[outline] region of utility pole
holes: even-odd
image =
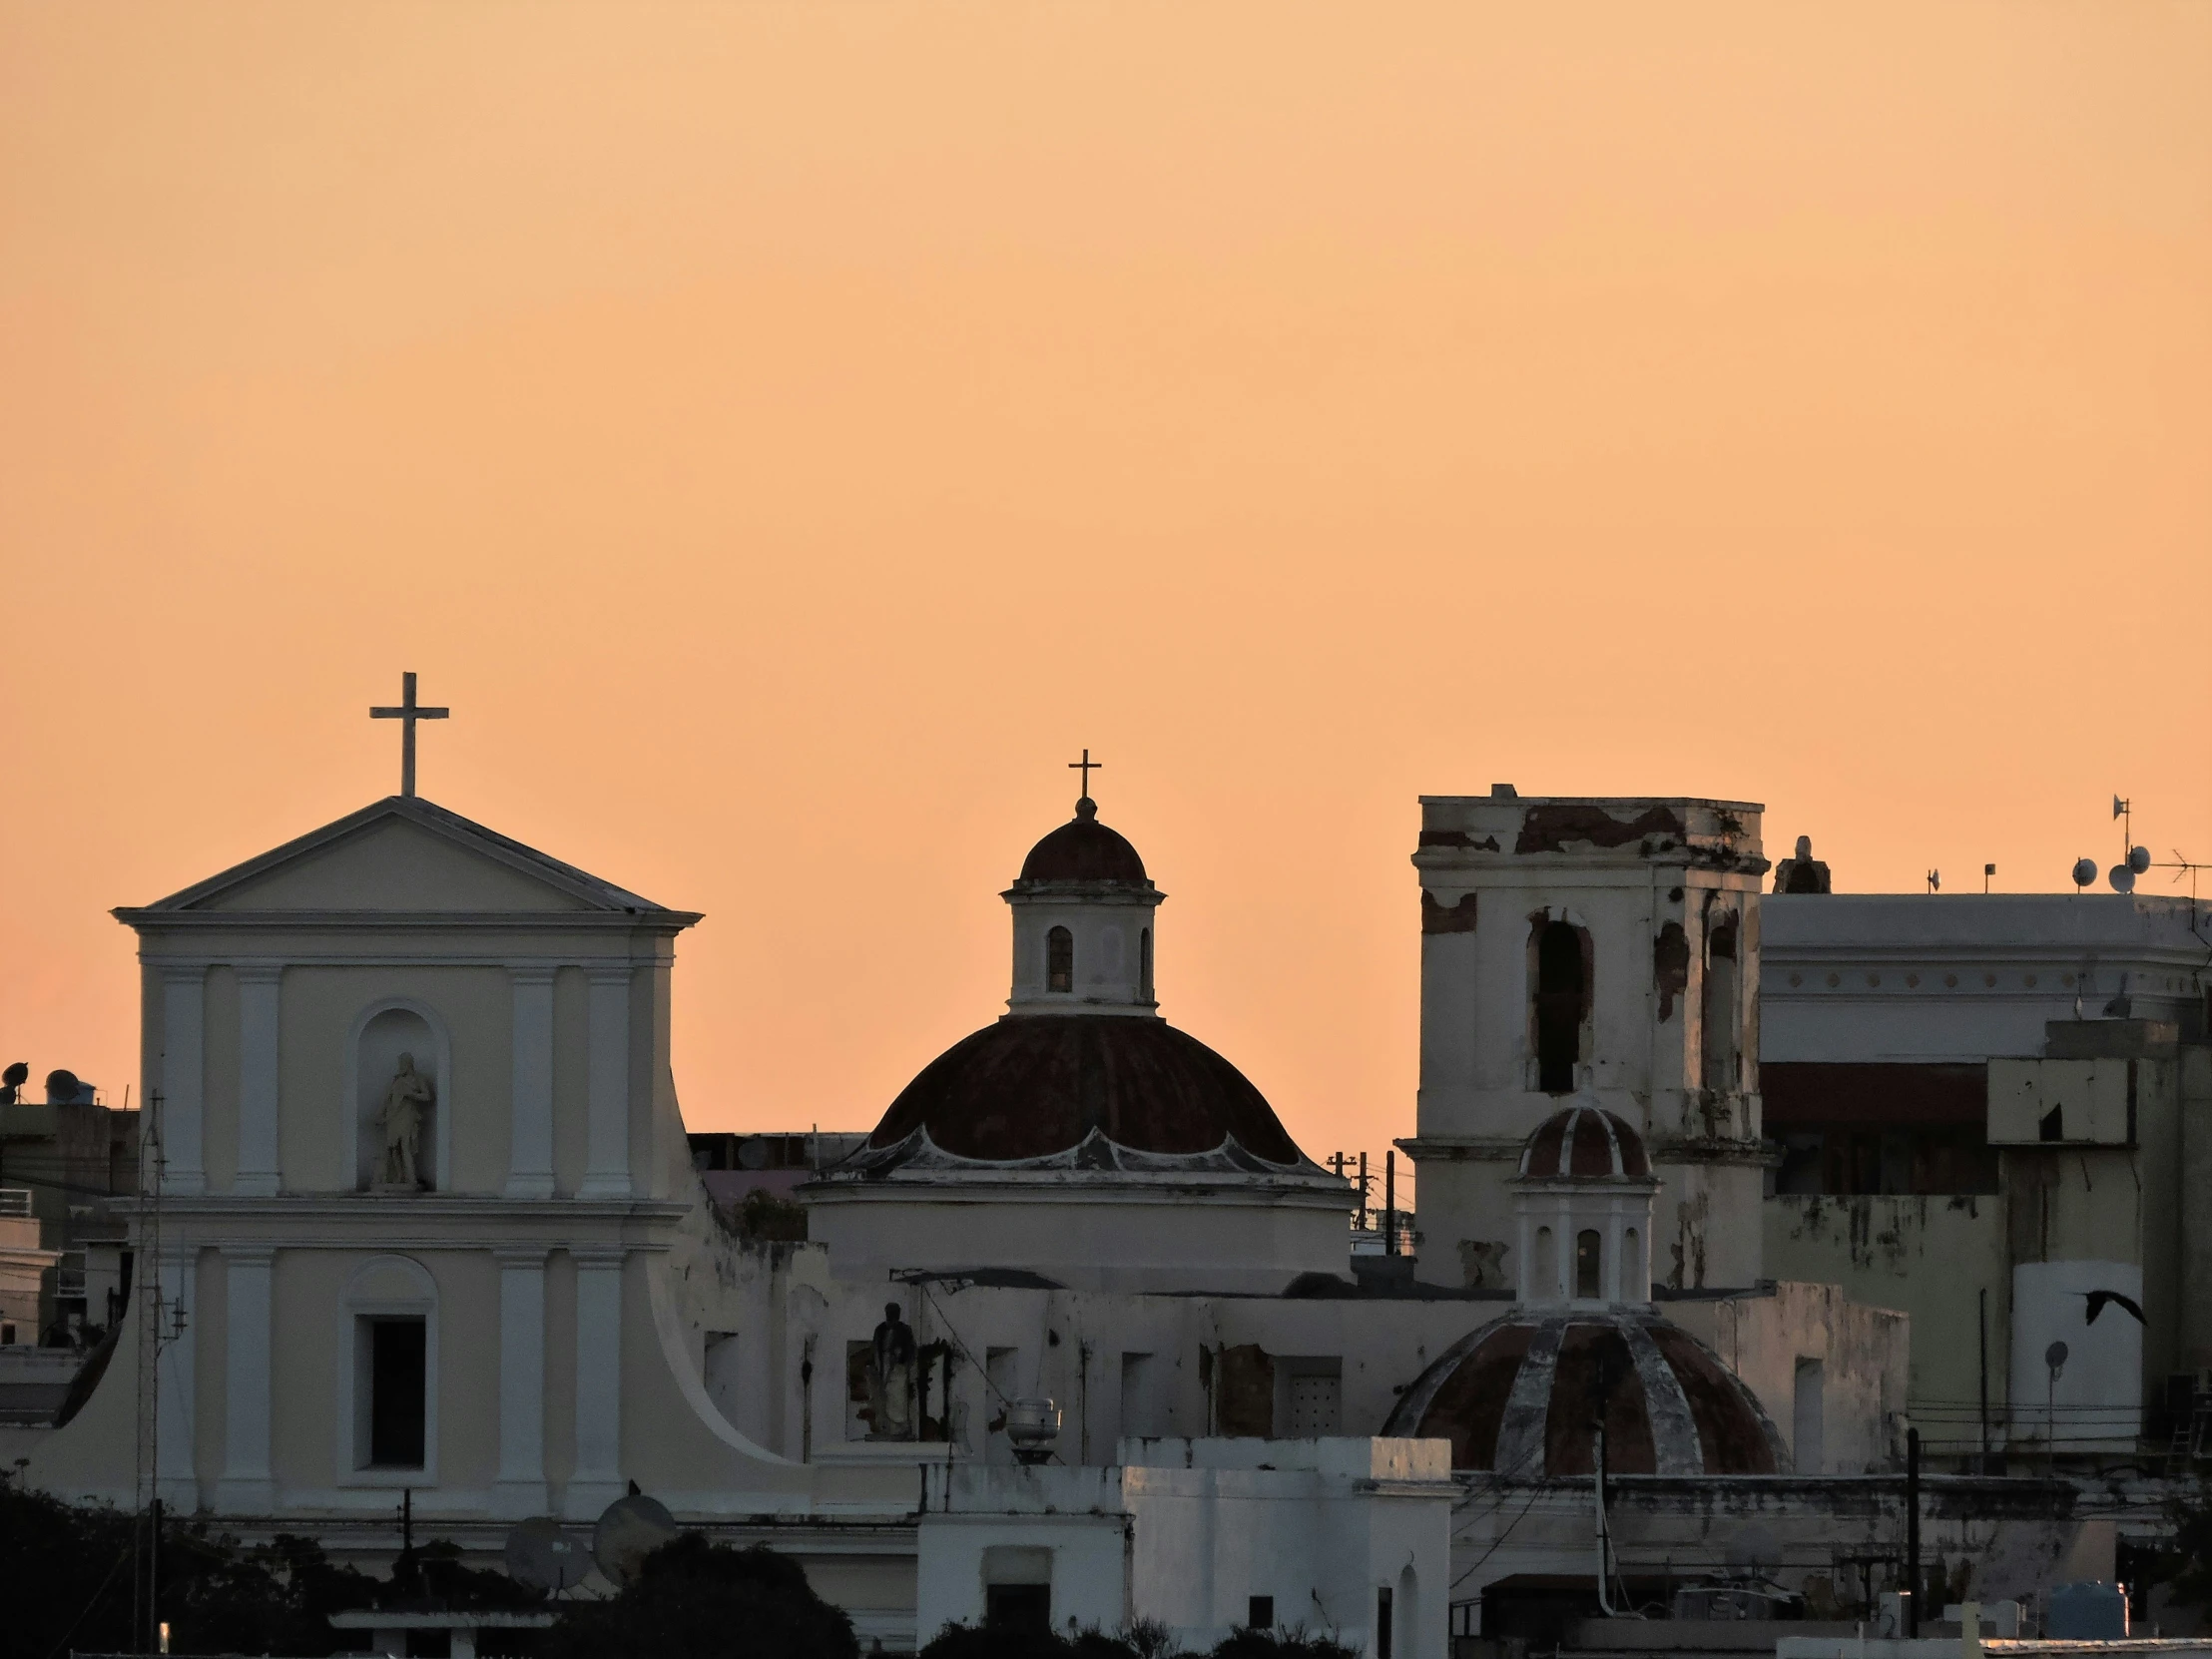
[[[1907,1638],[1918,1639],[1920,1631],[1921,1554],[1920,1549],[1920,1479],[1921,1439],[1917,1427],[1909,1427],[1907,1438],[1907,1593],[1906,1602]]]

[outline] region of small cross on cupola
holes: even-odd
[[[422,707],[416,703],[417,675],[413,672],[404,672],[402,678],[402,702],[400,706],[372,707],[369,712],[372,719],[396,719],[402,721],[401,796],[408,798],[415,797],[416,723],[421,720],[442,720],[450,717],[449,707]]]
[[[1088,784],[1088,773],[1092,770],[1103,770],[1103,763],[1090,762],[1088,748],[1084,747],[1080,762],[1067,764],[1070,770],[1079,770],[1081,777],[1080,797],[1077,806],[1078,817],[1095,817],[1096,807],[1089,795]]]

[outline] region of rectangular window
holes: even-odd
[[[864,1441],[875,1429],[871,1384],[873,1362],[873,1340],[848,1340],[846,1344],[845,1390],[845,1439],[853,1441]]]
[[[985,1582],[985,1622],[987,1626],[1041,1636],[1051,1633],[1052,1550],[1044,1547],[998,1545],[986,1547],[983,1554],[983,1575]]]
[[[1050,1588],[1048,1584],[991,1584],[986,1587],[985,1624],[991,1628],[1042,1636],[1051,1632]]]
[[[424,1466],[426,1414],[426,1321],[423,1317],[363,1319],[368,1349],[368,1467],[417,1468]]]
[[[1392,1659],[1393,1650],[1392,1607],[1392,1589],[1387,1586],[1380,1586],[1377,1591],[1376,1645],[1375,1651],[1379,1659]]]
[[[1825,1457],[1825,1437],[1824,1363],[1820,1359],[1799,1357],[1795,1369],[1793,1410],[1793,1442],[1795,1471],[1800,1474],[1822,1473]]]
[[[738,1424],[738,1404],[740,1393],[739,1361],[740,1353],[738,1333],[710,1331],[704,1334],[703,1379],[709,1397],[726,1420],[734,1426]]]
[[[1271,1631],[1275,1625],[1274,1602],[1272,1595],[1253,1595],[1248,1598],[1248,1618],[1246,1622],[1248,1628],[1261,1631]]]
[[[1154,1437],[1166,1432],[1153,1395],[1154,1358],[1150,1353],[1124,1352],[1120,1364],[1120,1434],[1125,1437]]]

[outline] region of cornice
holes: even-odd
[[[355,931],[478,928],[500,931],[539,931],[577,929],[595,931],[641,931],[672,935],[702,920],[705,912],[658,910],[640,912],[572,911],[406,911],[322,909],[184,911],[147,907],[116,907],[110,913],[129,926],[145,931],[268,930],[289,931],[312,930]]]
[[[215,1219],[372,1221],[387,1226],[394,1218],[500,1222],[541,1221],[554,1226],[580,1223],[675,1222],[692,1213],[690,1204],[664,1200],[507,1199],[496,1195],[439,1195],[390,1196],[332,1193],[276,1195],[267,1197],[163,1194],[158,1206],[164,1222]],[[143,1218],[156,1207],[149,1200],[123,1199],[112,1204],[115,1212]]]

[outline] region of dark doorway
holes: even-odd
[[[1536,1032],[1540,1090],[1555,1095],[1574,1091],[1584,1007],[1588,1001],[1580,931],[1566,922],[1552,921],[1542,927],[1537,940]]]
[[[1601,1239],[1596,1230],[1584,1230],[1578,1233],[1576,1251],[1576,1297],[1583,1300],[1595,1300],[1600,1296],[1601,1274]]]
[[[1382,1586],[1377,1590],[1376,1651],[1379,1659],[1393,1659],[1393,1595],[1390,1587]]]
[[[986,1586],[985,1624],[991,1628],[1041,1635],[1050,1634],[1050,1584],[991,1584]]]
[[[370,1345],[369,1465],[376,1467],[420,1467],[424,1465],[426,1413],[426,1321],[420,1317],[369,1320]]]

